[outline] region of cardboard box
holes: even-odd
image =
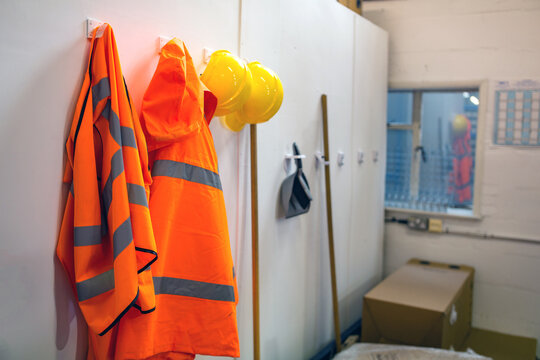
[[[472,292],[474,269],[468,266],[437,263],[412,259],[405,265],[389,276],[364,296],[364,302],[362,320],[362,342],[400,344],[448,349],[452,347],[457,348],[463,344],[467,337],[471,328]]]
[[[465,351],[470,348],[477,353],[491,358],[494,360],[513,360],[517,359],[524,360],[536,360],[537,339],[505,334],[476,328],[472,328],[470,334],[462,347],[456,350]]]

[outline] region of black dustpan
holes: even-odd
[[[310,207],[310,202],[313,200],[307,180],[302,170],[302,162],[299,158],[295,160],[297,168],[295,173],[287,177],[282,183],[280,192],[282,205],[285,212],[285,218],[293,217],[308,212]],[[294,155],[300,155],[297,145],[293,142]]]

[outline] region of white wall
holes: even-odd
[[[411,0],[365,3],[365,16],[390,33],[390,53],[389,82],[435,82],[488,80],[487,113],[484,119],[485,127],[484,138],[477,141],[485,146],[481,190],[481,207],[482,221],[445,219],[445,225],[453,229],[492,233],[514,237],[540,238],[540,149],[493,146],[492,141],[493,136],[494,80],[540,79],[540,44],[536,36],[540,33],[540,2],[533,0],[474,1],[460,0],[449,1]],[[473,326],[519,335],[540,338],[540,244],[511,241],[499,241],[412,232],[399,225],[390,224],[385,226],[385,274],[390,273],[413,256],[448,262],[469,264],[476,268],[473,317]]]
[[[324,203],[324,184],[321,170],[315,170],[312,154],[322,147],[320,93],[329,94],[335,229],[340,307],[343,330],[360,316],[362,294],[379,279],[382,271],[382,210],[385,140],[384,122],[385,112],[387,34],[332,0],[307,1],[208,0],[195,2],[186,0],[128,1],[37,1],[4,2],[0,24],[1,53],[0,142],[1,189],[0,224],[0,359],[85,359],[86,330],[62,270],[56,261],[54,254],[66,191],[61,182],[64,163],[64,145],[86,65],[88,44],[84,37],[83,21],[89,16],[107,21],[114,27],[123,71],[135,103],[139,104],[157,63],[157,35],[177,36],[185,41],[196,63],[200,63],[203,47],[224,48],[261,62],[276,70],[283,82],[285,93],[282,109],[271,122],[259,126],[259,158],[261,317],[262,359],[301,359],[311,356],[333,338]],[[243,360],[252,358],[249,205],[249,160],[248,129],[236,134],[223,130],[217,118],[212,124],[226,201],[233,254],[237,265],[240,295],[238,313]],[[279,185],[286,175],[282,169],[282,157],[293,141],[297,141],[302,151],[308,155],[305,168],[315,199],[309,214],[287,221],[277,218],[277,200]],[[353,162],[353,152],[359,147],[380,152],[380,161],[374,164],[370,159],[360,166]],[[337,149],[347,152],[347,165],[339,169],[334,165]]]
[[[62,186],[62,175],[65,159],[64,148],[87,61],[88,43],[84,37],[84,20],[88,16],[109,21],[114,28],[123,70],[135,103],[140,104],[143,93],[157,65],[157,35],[176,35],[185,40],[196,61],[200,59],[203,46],[236,49],[238,45],[238,0],[226,0],[202,2],[184,1],[92,1],[25,1],[3,2],[0,29],[1,98],[0,103],[0,166],[2,170],[0,210],[0,304],[0,359],[84,359],[86,329],[73,303],[73,297],[65,275],[55,259],[55,248],[67,190]],[[215,124],[213,128],[221,148],[221,158],[225,163],[235,151],[235,135],[227,133]],[[234,213],[235,173],[223,175],[223,185],[227,192],[228,212]],[[222,150],[227,142],[227,151]]]
[[[260,125],[258,131],[259,155],[259,199],[262,205],[259,210],[260,225],[261,317],[261,355],[263,359],[304,359],[314,354],[333,337],[332,318],[323,171],[315,168],[314,152],[322,149],[322,115],[320,97],[324,92],[328,95],[334,226],[341,329],[345,329],[361,317],[362,295],[380,279],[382,268],[382,204],[385,155],[385,121],[387,61],[387,34],[334,1],[321,0],[277,1],[244,1],[245,21],[242,25],[242,56],[257,58],[278,72],[283,82],[285,96],[281,111],[270,122]],[[314,197],[310,213],[287,220],[275,218],[281,214],[278,202],[279,187],[286,175],[283,169],[283,154],[290,152],[293,140],[307,157],[303,165]],[[346,165],[339,169],[335,163],[338,149],[346,153]],[[369,155],[363,165],[356,164],[356,151],[360,147]],[[378,150],[380,162],[372,163],[371,150]]]

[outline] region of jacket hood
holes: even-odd
[[[148,150],[152,151],[171,144],[184,137],[199,131],[201,127],[210,123],[217,105],[217,99],[201,82],[185,45],[181,40],[174,38],[162,48],[159,62],[153,77],[144,95],[141,112],[141,123],[146,136]]]

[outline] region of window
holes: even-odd
[[[388,92],[387,125],[387,162],[385,204],[386,208],[395,209],[403,209],[470,216],[473,212],[475,166],[479,97],[479,88],[445,90],[392,90]]]

